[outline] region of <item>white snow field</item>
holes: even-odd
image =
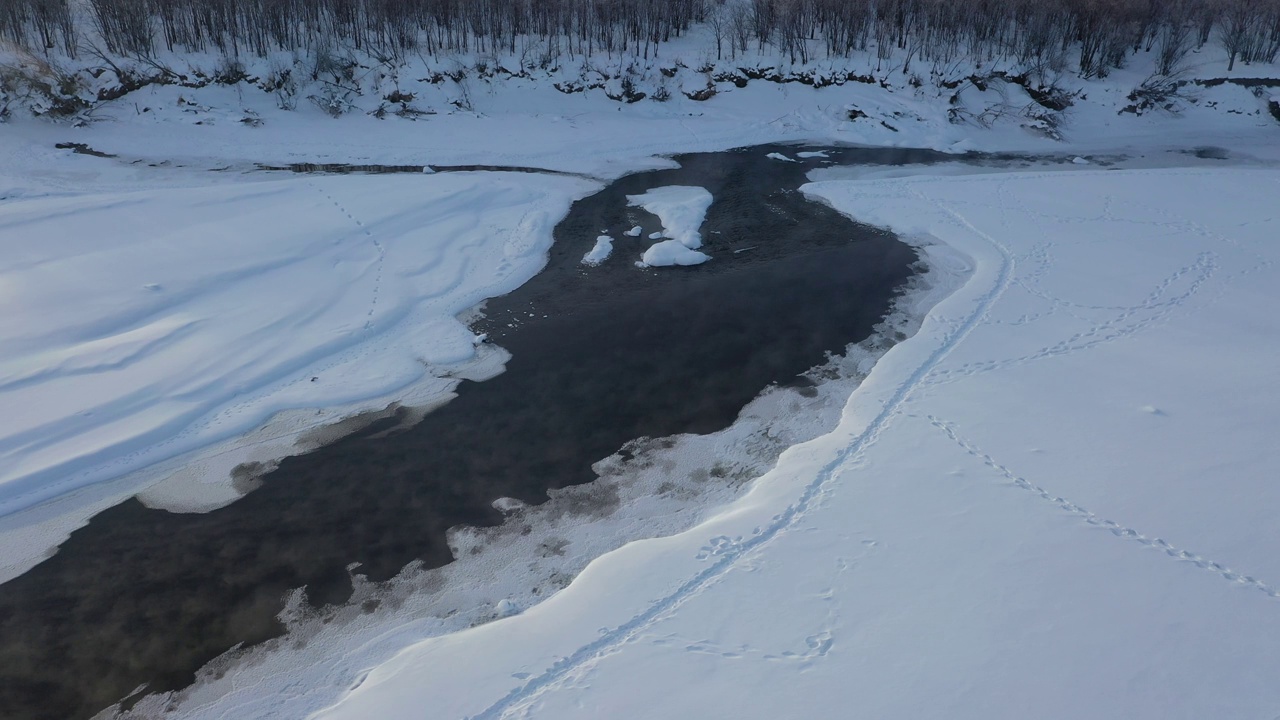
[[[1280,321],[1277,317],[1280,171],[1232,168],[1024,173],[823,182],[805,190],[855,217],[891,227],[923,242],[941,241],[970,257],[974,270],[966,284],[932,309],[917,335],[890,350],[850,398],[835,432],[793,448],[739,501],[683,534],[629,544],[594,561],[562,592],[521,614],[413,645],[363,676],[322,718],[452,717],[631,718],[711,717],[1026,718],[1272,718],[1280,704],[1280,492],[1276,430],[1280,425]],[[204,717],[233,717],[208,705]]]
[[[455,315],[483,299],[515,288],[543,265],[551,227],[592,184],[578,178],[456,173],[429,176],[333,177],[110,193],[61,194],[0,202],[0,396],[0,514],[4,515],[246,433],[283,412],[273,428],[207,461],[218,467],[177,489],[154,488],[143,500],[180,510],[203,509],[235,499],[228,471],[240,462],[272,460],[290,452],[301,432],[339,420],[354,410],[400,402],[428,403],[448,396],[461,366],[478,360],[475,339]],[[0,566],[12,572],[43,551],[40,541],[0,533],[6,544]],[[500,352],[486,347],[489,367],[481,375],[500,368]]]
[[[502,546],[438,570],[442,596],[419,594],[415,577],[396,579],[398,614],[289,619],[298,632],[174,699],[175,718],[304,717],[341,699],[324,717],[504,716],[747,717],[1275,717],[1280,691],[1276,458],[1276,250],[1279,144],[1263,99],[1244,86],[1188,87],[1175,112],[1119,113],[1151,67],[1139,61],[1100,80],[1063,79],[1078,96],[1058,143],[1026,123],[1022,89],[965,90],[959,105],[973,116],[1004,107],[991,126],[951,121],[951,91],[916,89],[895,69],[888,85],[718,84],[714,99],[620,104],[595,91],[565,95],[538,81],[405,84],[439,114],[420,121],[368,118],[369,105],[336,120],[306,103],[284,112],[271,94],[252,88],[151,86],[101,105],[83,128],[13,114],[0,130],[0,582],[29,567],[95,512],[140,491],[150,505],[191,512],[234,500],[230,468],[298,452],[340,432],[316,430],[357,412],[440,402],[459,379],[499,372],[503,351],[474,341],[454,314],[519,284],[543,264],[553,225],[572,201],[624,172],[670,165],[661,155],[784,141],[1066,153],[1089,161],[1038,174],[956,165],[818,169],[809,190],[846,211],[969,255],[976,273],[932,313],[919,335],[893,349],[860,389],[847,377],[797,412],[783,392],[761,397],[724,436],[679,439],[681,473],[723,458],[748,482],[758,444],[806,441],[844,406],[838,430],[794,449],[738,503],[683,535],[618,545],[686,529],[738,493],[684,498],[658,493],[663,477],[626,480],[615,516],[552,526],[574,549],[534,569]],[[589,174],[586,178],[491,173],[336,177],[256,174],[256,163],[518,164]],[[589,559],[608,551],[552,600],[534,606],[529,577],[568,582]],[[1198,57],[1191,78],[1224,77],[1225,61]],[[53,146],[70,140],[119,157],[90,157]],[[1197,165],[1200,169],[1102,170],[1119,154],[1128,168]],[[1190,158],[1203,145],[1226,149],[1227,160]],[[1276,76],[1276,67],[1251,66],[1234,76]],[[934,244],[926,256],[935,267],[948,255]]]

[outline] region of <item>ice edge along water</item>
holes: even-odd
[[[363,668],[381,663],[415,639],[441,636],[536,606],[550,578],[576,576],[592,559],[635,540],[673,535],[695,525],[709,511],[731,502],[787,448],[825,433],[837,424],[848,396],[896,338],[912,335],[928,306],[958,286],[970,267],[945,246],[930,245],[920,248],[931,261],[927,270],[916,276],[873,335],[814,372],[818,383],[812,396],[781,388],[769,389],[750,403],[729,428],[706,436],[681,435],[664,442],[635,442],[594,467],[600,478],[590,484],[553,492],[549,501],[533,508],[501,499],[494,506],[511,515],[508,525],[492,529],[455,528],[448,539],[456,562],[427,572],[411,568],[391,582],[378,587],[356,578],[356,594],[346,608],[314,612],[295,600],[283,614],[291,634],[242,653],[234,651],[205,667],[195,686],[169,695],[144,698],[137,708],[142,715],[168,707],[186,718],[223,718],[227,712],[257,717],[305,714],[331,703],[341,687],[362,684]],[[595,496],[614,508],[602,516],[581,517],[563,509],[593,505]],[[300,692],[293,675],[304,665],[317,679]],[[368,615],[360,612],[360,605],[371,600],[388,609]],[[570,553],[545,553],[546,546],[569,547]],[[254,689],[248,696],[239,689],[247,684]]]
[[[0,512],[0,535],[5,547],[0,578],[11,577],[40,559],[86,516],[145,487],[143,502],[180,511],[208,510],[238,498],[231,470],[240,465],[266,464],[307,449],[332,434],[326,427],[358,411],[392,404],[427,406],[446,400],[460,378],[480,379],[501,371],[502,351],[478,343],[456,315],[488,297],[515,289],[544,264],[553,226],[572,201],[597,187],[584,179],[495,173],[404,177],[356,177],[277,181],[102,195],[17,199],[0,204],[0,230],[7,236],[6,261],[0,268],[0,292],[14,303],[0,324],[6,355],[0,371],[0,403],[26,409],[0,419]]]
[[[428,701],[439,703],[451,714],[482,718],[543,714],[571,716],[627,703],[631,694],[616,684],[626,678],[631,685],[660,683],[654,657],[662,646],[675,653],[684,637],[690,653],[660,656],[678,673],[707,672],[718,634],[728,634],[721,648],[728,659],[714,666],[718,674],[700,676],[707,686],[692,682],[670,687],[668,706],[718,697],[724,683],[742,682],[750,669],[732,639],[770,634],[738,625],[752,622],[755,616],[725,617],[723,604],[730,569],[738,569],[733,584],[777,582],[769,579],[784,571],[823,582],[822,556],[788,556],[769,562],[764,551],[780,542],[795,544],[804,533],[792,533],[820,508],[832,505],[834,497],[856,491],[854,476],[877,487],[880,494],[936,493],[918,485],[924,478],[908,475],[912,483],[895,489],[895,476],[860,477],[877,468],[882,473],[901,472],[901,459],[886,467],[886,451],[880,447],[878,465],[866,467],[868,453],[887,442],[885,431],[893,418],[894,434],[887,436],[918,450],[921,443],[929,443],[928,471],[945,480],[953,495],[961,483],[969,488],[965,506],[938,508],[962,527],[969,521],[993,525],[1021,519],[1014,527],[1048,534],[1048,538],[1016,536],[1018,547],[1012,549],[966,544],[970,537],[943,534],[956,549],[934,549],[940,563],[961,562],[965,573],[980,568],[994,577],[969,579],[966,585],[1017,599],[1010,608],[992,608],[1012,635],[984,636],[998,657],[1016,662],[1037,650],[1003,641],[1060,626],[1069,633],[1077,620],[1104,623],[1088,632],[1105,638],[1111,653],[1088,660],[1066,648],[1056,655],[1051,634],[1042,650],[1054,655],[1053,671],[1072,673],[1045,678],[1028,668],[1038,681],[1012,687],[1016,701],[990,708],[1014,710],[1016,703],[1031,697],[1047,716],[1069,716],[1113,701],[1129,707],[1153,700],[1148,693],[1168,691],[1159,678],[1209,675],[1237,689],[1230,706],[1251,717],[1277,698],[1273,684],[1265,691],[1266,670],[1280,661],[1268,640],[1276,629],[1275,562],[1266,560],[1266,539],[1276,534],[1257,521],[1267,517],[1265,509],[1253,513],[1255,522],[1214,524],[1213,517],[1181,516],[1177,503],[1193,501],[1207,489],[1224,511],[1231,512],[1233,495],[1218,492],[1220,483],[1182,488],[1184,495],[1165,496],[1164,483],[1156,482],[1156,497],[1135,478],[1114,490],[1053,475],[1039,482],[996,458],[1010,455],[1018,446],[1013,432],[996,433],[962,411],[975,400],[954,390],[958,379],[999,369],[1016,396],[1019,368],[1034,367],[1055,377],[1089,374],[1103,385],[1100,391],[1128,397],[1105,384],[1116,379],[1095,367],[1098,363],[1121,358],[1127,363],[1144,362],[1170,342],[1182,347],[1192,367],[1213,357],[1213,353],[1192,353],[1180,331],[1188,318],[1203,330],[1218,324],[1204,310],[1248,307],[1250,316],[1238,320],[1248,329],[1267,311],[1249,303],[1270,276],[1256,274],[1275,267],[1274,252],[1258,242],[1272,218],[1257,202],[1269,189],[1280,188],[1280,177],[1273,171],[1187,171],[1173,170],[1116,173],[1015,173],[1003,178],[982,177],[976,183],[922,179],[854,183],[834,182],[811,185],[805,189],[870,220],[909,230],[920,225],[936,229],[946,242],[971,254],[978,265],[971,282],[932,309],[919,335],[891,350],[851,397],[839,429],[829,435],[786,451],[775,469],[759,481],[746,498],[683,535],[629,545],[589,565],[574,584],[553,599],[519,617],[419,644],[371,672],[345,700],[319,716],[330,718],[356,718],[371,710],[396,711]],[[1016,315],[998,318],[991,313],[1017,283],[1018,294],[1040,292],[1040,283],[1050,283],[1052,241],[1036,250],[1035,234],[1001,220],[1003,208],[1013,215],[1023,210],[1005,190],[1018,186],[1020,199],[1032,208],[1025,216],[1050,224],[1052,234],[1070,238],[1076,257],[1093,250],[1095,265],[1088,270],[1100,279],[1110,277],[1106,252],[1115,253],[1126,262],[1151,266],[1135,284],[1131,269],[1111,279],[1111,286],[1056,285],[1055,303],[1075,302],[1074,313],[1052,321],[1063,341],[1037,335],[1034,315],[1019,319],[1015,313],[1027,310],[1022,299],[1003,309]],[[1170,463],[1148,453],[1173,454],[1172,464],[1212,467],[1213,456],[1181,456],[1160,440],[1162,432],[1190,432],[1240,420],[1192,417],[1197,409],[1211,415],[1215,408],[1193,390],[1163,387],[1171,402],[1184,401],[1174,421],[1150,404],[1129,408],[1158,434],[1132,431],[1136,468]],[[878,564],[881,574],[860,575],[846,592],[876,594],[875,584],[926,586],[938,593],[957,592],[943,576],[938,582],[912,577],[915,567],[895,568],[894,564],[909,560],[928,568],[927,558],[899,555],[888,565]],[[1273,507],[1278,495],[1263,483],[1269,448],[1260,448],[1225,489],[1249,493],[1249,504]],[[1051,354],[1012,355],[1004,364],[982,361],[985,355],[1018,348],[964,342],[980,329],[989,343],[991,332],[1016,333],[1027,343],[1048,342]],[[804,682],[787,673],[771,671],[779,686],[758,687],[760,702],[783,702],[794,693],[811,693],[814,679]],[[1246,192],[1248,197],[1226,203],[1230,207],[1176,205],[1192,219],[1171,217],[1165,206],[1186,194],[1205,200],[1215,192]],[[1179,697],[1184,716],[1195,717],[1209,707],[1222,707],[1211,682]],[[1080,219],[1070,214],[1074,206],[1058,207],[1057,198],[1093,186],[1100,217]],[[825,658],[826,677],[875,648],[890,652],[874,634],[845,647],[843,659]],[[1087,428],[1081,428],[1083,445],[1068,448],[1067,474],[1091,466],[1089,454],[1099,451]],[[1224,332],[1233,342],[1231,350],[1263,352],[1277,344],[1274,336],[1240,337],[1232,326]],[[1049,705],[1061,683],[1077,683],[1087,679],[1100,684],[1078,686],[1099,689],[1100,695],[1086,694],[1063,705]],[[986,647],[946,649],[963,663],[972,651],[975,671],[990,672]],[[922,670],[918,678],[897,677],[895,682],[953,688],[957,680]],[[1052,605],[1023,607],[1018,603],[1065,591],[1059,602],[1084,605],[1077,614]],[[956,453],[985,472],[964,484],[962,470],[945,472]],[[1095,667],[1133,693],[1122,698],[1110,695],[1088,669]],[[995,674],[973,682],[1006,698],[1010,691]],[[981,628],[985,617],[976,610],[968,616],[963,603],[945,619],[962,622],[967,618]],[[478,683],[468,697],[438,692],[445,684]],[[885,687],[895,704],[870,707],[911,708],[910,694]],[[895,627],[895,620],[875,616],[846,619],[846,624],[876,627],[881,621]],[[884,663],[907,662],[914,646],[894,647]],[[1106,244],[1080,239],[1084,223],[1095,223]],[[1056,463],[1030,463],[1035,453],[1014,458],[1044,476]],[[989,231],[993,224],[1017,235],[1017,251]],[[1186,644],[1153,656],[1159,639],[1168,635]],[[1001,585],[1008,573],[1038,581],[1029,588]],[[500,666],[484,672],[467,663],[488,656]],[[783,508],[749,533],[740,532],[771,509]],[[1019,491],[1011,495],[980,490],[987,482]],[[1265,428],[1250,427],[1249,438],[1265,436],[1268,415],[1255,417]],[[967,505],[978,502],[1000,503],[995,515]],[[1107,417],[1105,434],[1114,437],[1112,425],[1125,426],[1125,418]],[[1080,272],[1072,258],[1062,261],[1066,279]],[[1066,401],[1059,423],[1029,423],[1035,428],[1072,421]],[[1028,562],[1071,555],[1045,569]],[[896,536],[903,544],[921,528],[905,527]],[[450,667],[446,681],[434,681],[432,668]],[[687,625],[671,647],[661,641],[680,631],[682,611]],[[1203,666],[1223,659],[1221,653],[1240,658],[1220,667]],[[1135,254],[1135,248],[1163,248],[1164,255]],[[968,418],[968,433],[947,414],[958,414]],[[1257,376],[1256,360],[1244,356],[1242,366]],[[1213,379],[1215,388],[1234,388],[1229,377]],[[823,656],[833,640],[814,636]],[[1147,664],[1112,667],[1114,663],[1143,658]],[[822,698],[808,694],[810,711],[822,705]],[[933,617],[907,615],[903,620],[929,623]],[[1234,451],[1249,450],[1248,439],[1231,444]],[[1137,519],[1123,524],[1106,518],[1126,515]],[[486,695],[496,700],[483,707],[475,695]],[[857,671],[850,670],[843,679],[857,685]],[[986,399],[1007,406],[1009,398],[996,395]],[[1106,625],[1135,612],[1126,625]],[[1091,574],[1079,577],[1079,563],[1087,563]],[[829,597],[814,608],[830,613]],[[1208,551],[1204,554],[1181,548],[1179,542]],[[493,655],[498,646],[508,648],[510,657]],[[1184,615],[1189,609],[1225,615]],[[1112,414],[1117,410],[1103,399],[1100,408]],[[975,198],[985,193],[994,196],[979,205]],[[1137,297],[1124,303],[1114,300],[1118,290],[1121,297]],[[836,688],[821,686],[834,697],[841,695]],[[1001,447],[993,453],[989,445],[995,437]],[[1083,505],[1063,498],[1085,496]],[[1128,199],[1112,207],[1112,195]],[[788,617],[776,619],[779,624],[796,624]],[[1236,228],[1224,236],[1215,227]],[[1124,602],[1133,591],[1141,593],[1130,603]],[[501,676],[502,671],[522,670],[514,676]],[[646,667],[655,671],[653,678],[643,677]],[[1086,327],[1074,334],[1070,328],[1078,323]],[[951,359],[962,346],[966,350],[956,361]],[[990,596],[979,592],[973,597],[990,601]],[[956,597],[955,602],[974,602],[973,598]],[[1249,403],[1248,397],[1233,400],[1234,404]],[[1248,178],[1235,177],[1232,172],[1247,172]],[[1122,464],[1127,458],[1113,457],[1110,461]],[[975,442],[973,432],[988,436]],[[1195,481],[1197,476],[1167,481]],[[1088,190],[1067,195],[1086,197]],[[1158,704],[1145,705],[1153,714]],[[1233,304],[1220,307],[1228,296]],[[944,659],[937,667],[951,668]],[[1114,584],[1120,595],[1107,590]],[[1134,577],[1113,576],[1120,571]],[[945,596],[936,600],[949,606]],[[1243,239],[1229,235],[1248,233]]]
[[[968,227],[988,243],[998,260],[994,274],[978,262],[978,269],[960,292],[972,286],[984,287],[963,323],[940,336],[938,347],[910,372],[887,399],[877,400],[879,411],[868,419],[861,430],[845,427],[851,420],[846,416],[837,432],[850,438],[831,458],[825,461],[794,502],[790,503],[767,524],[746,538],[735,538],[719,546],[716,559],[704,569],[621,625],[602,630],[597,640],[585,645],[512,691],[497,702],[472,716],[470,720],[495,720],[504,716],[512,708],[530,703],[544,690],[627,641],[659,618],[677,609],[681,603],[723,575],[745,555],[766,545],[805,514],[836,471],[875,437],[886,421],[922,380],[972,329],[1009,284],[1013,260],[1009,252],[999,242]],[[850,396],[846,412],[866,406],[861,387]],[[890,361],[897,348],[893,348],[881,361]],[[800,449],[785,451],[779,465],[792,453]],[[813,442],[828,441],[829,435]]]

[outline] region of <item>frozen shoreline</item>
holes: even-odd
[[[1259,363],[1274,354],[1280,334],[1264,297],[1274,297],[1276,254],[1266,232],[1275,219],[1258,204],[1280,185],[1277,171],[1150,170],[1113,173],[1013,173],[955,180],[928,178],[816,183],[805,190],[856,216],[917,237],[935,237],[975,259],[971,279],[930,311],[919,334],[893,348],[849,398],[837,430],[789,450],[749,493],[683,534],[627,545],[591,563],[568,589],[518,616],[418,643],[370,672],[321,718],[397,717],[426,702],[448,717],[590,717],[635,705],[637,688],[661,688],[639,715],[819,716],[854,705],[886,717],[1096,716],[1118,708],[1136,716],[1196,718],[1223,708],[1222,689],[1230,689],[1230,714],[1251,717],[1273,706],[1280,568],[1274,556],[1274,446],[1265,442],[1280,419],[1268,399],[1277,379]],[[1170,681],[1188,692],[1168,696]],[[1215,470],[1230,457],[1230,475]]]
[[[1182,117],[1116,117],[1108,99],[1080,107],[1066,144],[1053,143],[1010,126],[981,131],[948,123],[936,99],[883,93],[854,86],[838,93],[793,86],[753,86],[699,104],[684,101],[619,110],[611,100],[574,96],[569,112],[563,97],[526,88],[477,98],[477,111],[434,117],[429,133],[414,123],[375,125],[366,118],[331,119],[312,114],[270,116],[262,129],[221,122],[195,128],[176,110],[177,88],[154,88],[144,96],[162,112],[144,120],[122,118],[81,129],[17,119],[0,136],[0,212],[37,207],[21,223],[63,216],[96,193],[104,203],[125,203],[186,187],[191,197],[233,194],[247,185],[240,173],[212,173],[195,170],[265,161],[310,161],[475,163],[538,165],[607,177],[670,162],[652,153],[718,149],[773,140],[896,144],[949,150],[989,149],[1067,152],[1083,155],[1159,151],[1158,166],[1181,162],[1169,148],[1181,143],[1185,150],[1208,144],[1228,149],[1231,164],[1269,167],[1280,157],[1272,123],[1195,106]],[[481,376],[500,371],[501,354],[484,355],[470,365],[462,352],[436,359],[427,375],[416,365],[401,375],[402,388],[368,396],[318,399],[311,395],[310,366],[294,371],[303,393],[267,426],[149,466],[132,475],[118,476],[0,519],[0,582],[28,568],[88,517],[168,475],[202,468],[203,476],[151,488],[145,496],[154,504],[177,509],[214,506],[235,496],[231,470],[242,463],[263,462],[295,450],[296,436],[354,414],[379,411],[397,399],[407,405],[438,402],[466,372]],[[556,209],[595,186],[590,181],[556,178],[557,189],[527,203],[512,202],[508,221],[531,221],[523,238],[533,242],[520,252],[505,278],[536,271],[539,242],[548,243]],[[301,195],[318,182],[347,207],[347,188],[359,196],[374,178],[274,178],[268,183]],[[904,112],[912,121],[899,133],[842,118],[845,101],[885,117]],[[201,96],[203,118],[221,120],[243,103],[231,90],[214,88]],[[922,174],[919,168],[824,172],[813,179],[890,181],[893,175]],[[1225,108],[1244,108],[1250,100],[1239,87],[1205,89],[1204,98]],[[71,138],[124,156],[123,160],[88,157],[52,147]],[[1098,87],[1099,96],[1121,98],[1137,76],[1127,71]],[[381,638],[378,652],[392,652],[403,638],[431,635],[442,629],[426,621],[401,638]],[[675,520],[654,532],[674,532],[696,521],[673,510]],[[351,667],[341,658],[327,680],[351,679]],[[373,126],[386,136],[376,141],[350,142]],[[7,300],[14,286],[0,276],[0,300]],[[1098,173],[1097,167],[1063,167],[1065,173]],[[187,168],[144,166],[151,161],[192,165]],[[483,296],[483,292],[448,309],[454,313]],[[474,618],[487,619],[483,605],[470,606]],[[529,207],[546,215],[515,217]],[[145,279],[135,289],[148,292],[147,284],[168,285]],[[457,329],[450,313],[443,313],[444,325]],[[780,117],[775,107],[784,102],[790,112]],[[912,223],[885,222],[910,232]],[[458,350],[473,340],[456,335]],[[625,548],[619,552],[631,558],[640,550]],[[509,603],[498,615],[521,609]],[[341,641],[327,647],[341,656]],[[421,199],[404,197],[406,207]],[[365,218],[358,207],[348,215]],[[247,421],[237,432],[257,426]]]
[[[411,567],[388,583],[357,582],[356,594],[346,606],[316,612],[294,602],[286,613],[289,635],[212,662],[191,689],[142,699],[135,712],[141,717],[160,710],[186,718],[225,717],[224,707],[253,717],[304,716],[331,703],[342,686],[361,682],[361,669],[385,661],[413,640],[439,637],[527,610],[569,583],[592,559],[637,540],[668,536],[686,530],[744,494],[789,446],[815,438],[836,426],[843,403],[886,351],[914,333],[928,308],[959,286],[972,268],[965,259],[941,244],[917,245],[928,271],[917,275],[875,334],[805,375],[814,385],[802,389],[771,387],[744,408],[730,428],[711,434],[638,439],[593,468],[601,478],[591,483],[552,492],[549,502],[532,507],[504,499],[494,504],[508,516],[505,524],[495,528],[456,528],[449,538],[456,561],[431,571]],[[296,668],[309,667],[314,681],[298,692]],[[572,547],[570,554],[547,552],[547,547]],[[370,613],[361,609],[370,602],[383,609]],[[252,691],[243,691],[248,674],[252,674]]]
[[[501,371],[502,354],[479,343],[456,317],[484,299],[516,288],[543,265],[553,225],[573,201],[595,187],[577,178],[478,173],[410,178],[321,178],[169,190],[143,190],[124,195],[9,200],[0,206],[0,230],[8,232],[9,265],[0,269],[0,282],[22,307],[0,325],[7,353],[0,371],[0,396],[6,405],[30,409],[0,420],[0,456],[9,460],[0,478],[0,579],[12,577],[31,565],[96,510],[144,489],[143,502],[184,512],[212,509],[237,498],[233,472],[315,447],[325,430],[351,416],[399,405],[428,406],[444,401],[461,378],[490,376]]]

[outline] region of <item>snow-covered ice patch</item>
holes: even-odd
[[[678,241],[690,250],[696,250],[702,243],[700,232],[707,211],[713,201],[713,195],[704,188],[693,186],[666,186],[651,189],[641,195],[627,195],[628,204],[638,206],[658,217],[664,227],[659,237],[667,237]]]
[[[636,237],[640,237],[643,232],[642,226],[637,225],[622,233],[626,236],[635,238]]]
[[[581,262],[586,265],[593,266],[599,265],[610,256],[613,248],[612,244],[612,240],[609,236],[602,235],[597,238],[593,248],[584,255]]]
[[[797,157],[806,159],[819,158],[823,159],[830,158],[826,151],[802,151],[797,153],[796,152]]]
[[[771,152],[766,155],[767,158],[780,161],[791,162],[797,162],[796,160],[781,153],[777,152]]]
[[[701,264],[709,261],[710,257],[701,251],[691,250],[677,240],[664,240],[653,245],[643,253],[641,262],[646,266],[651,267],[678,266],[689,266]]]

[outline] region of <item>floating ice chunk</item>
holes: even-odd
[[[1077,156],[1072,159],[1072,163],[1078,165],[1087,165],[1091,164],[1090,161],[1083,157]]]
[[[594,247],[587,253],[583,257],[581,262],[586,265],[595,266],[600,264],[609,257],[612,251],[612,240],[609,236],[602,235],[597,238]]]
[[[766,155],[766,157],[771,159],[788,162],[797,162],[796,160],[785,155],[781,153],[773,152]]]
[[[663,232],[658,231],[649,234],[649,239],[653,240],[657,240],[663,238],[664,236]]]
[[[666,240],[654,244],[643,254],[642,261],[646,266],[655,267],[679,265],[684,266],[698,265],[707,261],[711,258],[700,251],[692,250],[676,240]]]
[[[797,157],[802,158],[821,158],[825,159],[829,157],[825,151],[805,151],[796,153]]]
[[[623,234],[629,237],[639,237],[643,232],[643,228],[638,225],[623,233]]]
[[[665,237],[677,240],[689,249],[696,249],[701,246],[700,228],[705,218],[706,212],[713,201],[713,196],[705,188],[693,186],[668,186],[651,189],[644,194],[627,196],[628,204],[638,206],[657,216],[663,224],[663,232],[654,237],[651,233],[650,239]]]

